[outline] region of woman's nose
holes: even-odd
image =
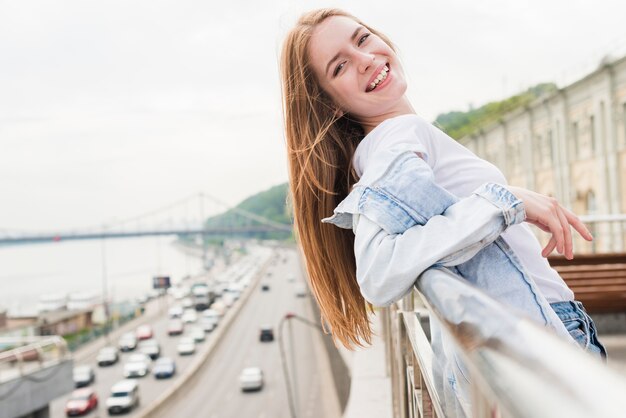
[[[358,68],[361,73],[365,73],[371,65],[373,65],[375,58],[374,54],[369,53],[360,51],[357,51]]]

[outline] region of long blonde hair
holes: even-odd
[[[322,319],[330,328],[334,339],[349,348],[371,344],[371,329],[367,314],[373,307],[362,297],[356,278],[356,265],[354,253],[354,236],[352,231],[321,223],[321,219],[331,215],[337,204],[346,197],[357,178],[351,164],[352,157],[359,142],[364,136],[362,126],[348,115],[339,115],[336,106],[328,94],[322,90],[310,64],[308,46],[314,28],[330,16],[346,16],[364,26],[394,48],[385,36],[367,26],[353,16],[339,9],[318,9],[302,15],[296,25],[287,35],[283,45],[281,60],[281,70],[284,117],[290,175],[290,188],[297,236],[303,252],[312,290],[320,307]]]

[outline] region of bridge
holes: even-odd
[[[86,240],[116,238],[127,238],[170,235],[231,236],[242,236],[262,232],[291,232],[293,226],[276,222],[240,208],[230,206],[209,194],[203,193],[197,193],[192,196],[182,199],[157,209],[121,220],[113,220],[104,222],[98,225],[59,231],[29,231],[0,228],[0,245],[11,245],[41,243],[49,243],[76,240]],[[228,212],[234,215],[229,218],[230,224],[209,225],[206,213],[219,214]],[[192,212],[190,208],[198,208]]]

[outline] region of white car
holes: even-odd
[[[183,314],[181,320],[185,323],[193,323],[197,321],[198,317],[197,312],[193,309],[186,309]]]
[[[177,346],[177,350],[180,355],[189,355],[195,353],[195,349],[196,345],[193,339],[193,338],[188,337],[185,337],[181,338]]]
[[[217,322],[218,321],[213,318],[201,317],[199,321],[199,325],[203,330],[205,332],[209,332],[213,331],[216,327],[217,326]]]
[[[257,367],[249,367],[242,370],[239,379],[240,383],[240,387],[242,391],[257,390],[261,390],[263,386],[263,373],[261,369]]]
[[[168,314],[169,318],[181,318],[183,314],[183,307],[179,305],[175,305],[170,308],[169,307]]]
[[[114,414],[129,411],[136,407],[140,404],[138,384],[136,381],[130,380],[124,380],[117,383],[112,387],[110,396],[106,401],[106,407],[109,414]]]
[[[111,346],[107,346],[100,349],[98,354],[96,358],[97,364],[102,367],[111,365],[115,364],[119,360],[119,356],[117,348]]]
[[[201,315],[202,315],[203,318],[207,318],[212,319],[216,322],[218,322],[221,316],[218,311],[217,311],[213,309],[206,309],[208,310],[204,310]]]
[[[141,353],[131,354],[124,366],[123,372],[125,377],[142,377],[147,375],[150,371],[151,364],[151,360],[149,356]]]
[[[193,339],[196,343],[205,341],[205,330],[197,326],[195,326],[189,331],[187,336]]]

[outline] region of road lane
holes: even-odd
[[[289,311],[311,320],[307,304],[311,302],[309,298],[300,298],[295,296],[296,285],[302,280],[295,250],[282,250],[279,261],[273,263],[268,270],[271,276],[263,278],[260,282],[270,284],[270,291],[264,292],[259,285],[248,300],[211,359],[191,381],[186,390],[180,392],[158,413],[157,417],[196,416],[217,418],[234,417],[290,417],[278,345],[278,341],[263,343],[259,341],[259,327],[264,324],[273,324],[276,334],[279,321]],[[294,347],[290,347],[291,338],[286,338],[288,361],[291,366],[291,352],[295,355],[297,367],[298,416],[322,417],[326,400],[319,396],[322,392],[320,375],[317,371],[319,361],[316,357],[314,334],[319,331],[295,320],[292,325]],[[265,384],[260,392],[241,392],[238,379],[241,370],[248,366],[260,366],[264,372]],[[295,275],[297,280],[291,283],[287,280],[288,275]]]

